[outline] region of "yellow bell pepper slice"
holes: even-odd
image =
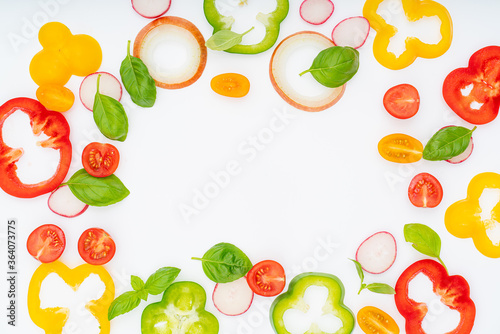
[[[49,274],[55,273],[61,277],[72,289],[76,291],[86,278],[93,274],[97,274],[105,286],[105,290],[102,296],[97,300],[89,301],[86,305],[86,309],[98,320],[101,334],[108,334],[110,331],[110,324],[107,318],[108,307],[114,299],[115,289],[113,281],[111,277],[104,267],[85,264],[79,266],[73,269],[69,268],[61,262],[57,261],[51,263],[41,264],[34,273],[29,284],[28,295],[28,308],[29,314],[33,322],[39,327],[45,330],[46,334],[61,334],[69,316],[69,309],[61,307],[57,307],[41,308],[40,291],[42,283]]]
[[[467,198],[454,203],[446,210],[445,217],[445,225],[448,231],[453,235],[459,238],[472,238],[475,246],[483,255],[493,258],[500,258],[500,174],[490,172],[477,174],[470,182],[467,191]],[[495,192],[498,197],[496,204],[490,201],[482,201],[480,197],[487,195],[484,191],[491,192]]]
[[[414,22],[426,17],[437,16],[441,22],[440,28],[441,40],[436,44],[428,44],[415,37],[407,37],[405,43],[405,49],[401,55],[397,56],[392,52],[388,51],[390,40],[398,31],[397,27],[388,24],[382,16],[377,11],[380,5],[385,0],[366,0],[363,10],[363,16],[368,19],[371,27],[377,32],[373,44],[373,50],[376,60],[382,65],[387,68],[395,70],[402,69],[412,64],[417,57],[428,58],[436,58],[444,54],[449,48],[451,44],[453,27],[450,14],[444,6],[432,0],[401,0],[403,9],[406,17],[410,22]]]

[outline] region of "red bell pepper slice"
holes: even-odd
[[[66,176],[70,166],[72,155],[72,147],[69,138],[70,128],[65,118],[61,113],[48,110],[40,103],[34,99],[26,98],[14,98],[0,106],[0,187],[7,193],[13,196],[23,198],[32,198],[52,191],[60,185]],[[17,110],[20,110],[29,116],[31,125],[34,135],[40,135],[42,132],[50,138],[39,143],[39,145],[45,148],[51,148],[59,151],[60,155],[60,160],[55,174],[47,180],[34,184],[25,184],[21,182],[16,172],[17,168],[16,163],[23,154],[22,148],[11,148],[3,142],[3,137],[2,133],[5,120]]]
[[[460,313],[460,322],[456,328],[446,334],[463,334],[470,333],[474,324],[476,310],[474,302],[470,298],[470,292],[468,282],[460,275],[449,276],[445,268],[439,263],[433,260],[428,259],[415,262],[411,265],[402,273],[397,282],[395,288],[395,300],[397,308],[400,313],[406,320],[406,334],[426,334],[422,327],[422,322],[428,311],[426,303],[419,303],[409,298],[408,293],[408,289],[410,281],[415,278],[417,274],[421,273],[427,276],[433,284],[433,290],[436,295],[441,296],[441,302],[450,308]]]
[[[459,116],[466,121],[473,124],[485,124],[490,122],[495,119],[499,111],[500,103],[500,46],[488,46],[475,52],[470,58],[468,67],[455,69],[445,78],[443,85],[443,97],[450,108]],[[470,89],[470,93],[466,94],[468,89]]]

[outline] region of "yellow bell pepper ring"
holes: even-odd
[[[32,320],[36,325],[44,330],[46,334],[61,334],[69,316],[69,309],[61,307],[57,307],[41,308],[40,292],[42,283],[49,274],[54,273],[60,276],[72,289],[76,291],[86,278],[95,273],[105,285],[105,291],[99,299],[90,301],[85,306],[96,319],[98,320],[101,334],[108,334],[110,331],[110,324],[107,318],[107,313],[109,306],[114,299],[115,289],[113,281],[111,277],[104,267],[85,264],[79,266],[73,269],[69,268],[60,261],[56,261],[51,263],[41,264],[34,273],[29,284],[28,295],[28,308],[29,314]]]
[[[415,37],[407,37],[405,43],[405,50],[398,56],[388,50],[389,45],[391,38],[395,36],[398,31],[397,27],[388,24],[382,16],[377,11],[380,5],[385,0],[366,0],[363,10],[363,16],[368,19],[370,25],[377,33],[374,39],[373,46],[374,56],[379,63],[387,68],[395,70],[402,69],[412,64],[417,57],[428,58],[436,58],[442,55],[449,49],[452,39],[453,26],[450,14],[444,6],[432,0],[402,0],[402,5],[407,21],[414,22],[426,17],[437,16],[441,23],[440,28],[441,40],[436,44],[428,44]]]
[[[445,211],[445,225],[448,231],[453,235],[459,238],[472,238],[475,246],[479,252],[488,257],[495,258],[500,258],[500,252],[500,174],[489,172],[476,175],[470,182],[467,191],[467,198],[454,203]],[[496,203],[491,201],[491,196],[495,196]],[[486,199],[483,197],[490,197]]]

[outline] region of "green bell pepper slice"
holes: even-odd
[[[240,44],[225,50],[226,52],[242,54],[255,54],[260,53],[269,49],[275,44],[278,38],[280,29],[280,25],[287,15],[289,10],[289,0],[277,0],[276,8],[271,12],[266,14],[259,12],[256,17],[256,20],[260,22],[265,26],[266,32],[264,37],[258,44],[246,45]],[[220,13],[216,6],[216,0],[204,0],[203,8],[205,16],[210,25],[214,28],[213,34],[221,30],[231,30],[233,24],[236,20],[231,16],[226,16]],[[240,6],[245,5],[247,1],[253,1],[251,0],[240,1]]]
[[[277,334],[290,334],[285,325],[284,318],[285,312],[290,309],[294,309],[305,313],[311,308],[304,299],[304,294],[309,287],[316,286],[328,288],[328,295],[325,303],[322,308],[322,315],[332,315],[338,318],[342,321],[342,327],[333,334],[348,334],[353,331],[355,323],[355,319],[351,310],[343,304],[344,292],[344,287],[339,278],[331,274],[310,272],[298,275],[290,282],[288,291],[277,297],[270,308],[270,316],[271,324]],[[313,323],[305,334],[328,334],[321,330],[317,324]]]
[[[217,318],[211,313],[205,310],[206,296],[205,290],[198,283],[186,281],[184,282],[177,282],[170,285],[164,293],[161,301],[147,306],[142,313],[141,322],[141,330],[142,334],[217,334],[219,331],[219,324]]]

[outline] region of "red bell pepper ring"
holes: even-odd
[[[476,51],[470,58],[468,67],[455,69],[445,78],[443,85],[443,96],[447,104],[455,113],[466,121],[473,124],[485,124],[490,122],[496,118],[499,111],[500,103],[500,46],[489,46]],[[468,88],[471,91],[467,94]]]
[[[441,302],[450,308],[460,313],[460,322],[456,328],[446,334],[466,334],[470,333],[474,324],[476,310],[474,302],[470,298],[470,292],[468,282],[460,275],[449,276],[445,268],[439,263],[433,260],[428,259],[415,262],[411,265],[402,273],[397,282],[395,288],[395,300],[397,308],[400,313],[406,320],[406,334],[426,334],[422,327],[422,322],[428,311],[426,303],[419,303],[409,298],[408,291],[410,281],[415,278],[417,274],[421,273],[427,276],[433,284],[433,290],[437,295],[441,297]]]
[[[13,196],[23,198],[32,198],[52,191],[60,185],[66,176],[70,166],[72,155],[72,147],[69,138],[70,128],[65,118],[61,113],[48,110],[40,103],[34,99],[26,98],[14,98],[0,106],[0,187],[7,193]],[[16,172],[17,168],[16,164],[23,154],[22,148],[11,148],[3,142],[3,137],[2,133],[5,120],[18,109],[29,116],[33,134],[37,136],[43,133],[49,138],[38,143],[41,147],[54,149],[59,151],[60,155],[60,160],[55,174],[47,180],[34,184],[25,184],[21,182]]]

